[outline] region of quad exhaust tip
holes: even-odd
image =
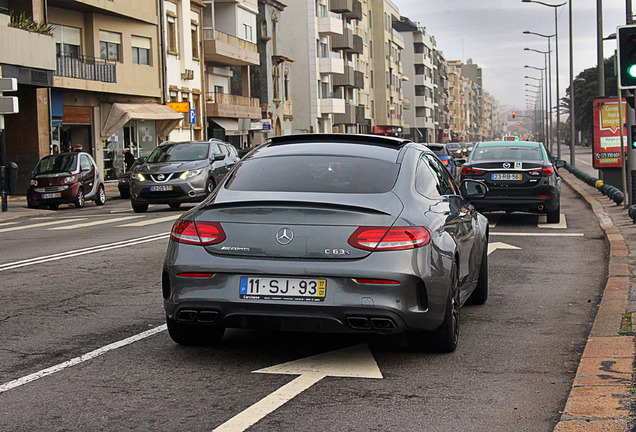
[[[346,321],[349,326],[350,327],[357,330],[370,330],[372,329],[382,331],[391,331],[399,329],[393,319],[384,317],[347,317]]]
[[[180,322],[188,322],[192,323],[196,322],[206,324],[215,322],[218,318],[219,313],[216,311],[207,311],[185,310],[180,310],[177,315],[177,320]]]

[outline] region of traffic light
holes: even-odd
[[[516,112],[513,111],[512,114],[512,118],[514,119],[516,115]]]
[[[626,26],[620,26],[617,28],[618,34],[617,40],[618,46],[618,50],[619,84],[622,89],[632,89],[636,88],[636,25],[630,25]]]
[[[632,149],[636,149],[636,125],[632,125],[631,128],[631,136],[629,137],[631,140],[631,145]]]

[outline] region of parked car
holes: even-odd
[[[451,175],[452,179],[457,179],[458,171],[457,164],[451,152],[448,148],[446,144],[436,143],[429,143],[425,145],[430,149],[437,155],[440,160],[446,167]]]
[[[546,214],[548,223],[558,223],[560,219],[560,205],[561,179],[556,169],[564,165],[563,160],[554,164],[542,143],[522,141],[494,141],[478,143],[467,161],[461,169],[460,180],[470,179],[483,181],[488,186],[488,193],[483,197],[471,199],[471,203],[480,211],[520,211]]]
[[[130,181],[130,195],[132,208],[136,212],[146,212],[149,204],[167,204],[172,208],[177,208],[184,202],[199,202],[209,195],[217,185],[239,160],[238,153],[232,145],[221,141],[213,139],[209,141],[166,142],[160,145],[146,159],[142,159],[131,172]]]
[[[60,204],[72,203],[79,208],[84,206],[86,201],[92,200],[98,205],[103,205],[106,200],[104,185],[94,161],[90,154],[82,152],[74,152],[50,155],[43,157],[35,167],[27,194],[27,205],[32,208],[46,206],[53,210],[58,209]]]
[[[403,139],[377,136],[334,134],[311,134],[276,137],[247,155],[208,198],[174,222],[162,274],[163,296],[169,334],[175,342],[186,345],[218,343],[226,328],[258,328],[314,332],[389,333],[405,332],[410,349],[452,352],[458,343],[460,306],[467,302],[479,304],[486,302],[488,286],[488,220],[466,203],[466,198],[482,196],[486,189],[483,183],[467,180],[463,196],[445,167],[430,149]]]

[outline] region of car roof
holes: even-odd
[[[280,145],[292,143],[294,144],[303,143],[330,142],[375,145],[385,146],[399,148],[413,141],[401,138],[366,134],[298,134],[296,135],[288,135],[275,137],[270,140],[271,145]]]
[[[504,147],[532,147],[541,146],[542,143],[531,141],[489,141],[483,142],[476,143],[480,146],[493,146],[493,147],[497,146]]]

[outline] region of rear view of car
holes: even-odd
[[[453,178],[456,179],[458,172],[457,165],[454,158],[445,144],[429,143],[425,145],[435,153],[435,154],[446,167]]]
[[[470,157],[461,169],[461,179],[470,179],[483,181],[488,187],[488,192],[485,197],[470,201],[476,208],[482,211],[517,211],[537,213],[546,213],[548,223],[558,223],[560,219],[560,202],[561,180],[544,147],[541,143],[516,141],[512,142],[499,141],[477,143]]]

